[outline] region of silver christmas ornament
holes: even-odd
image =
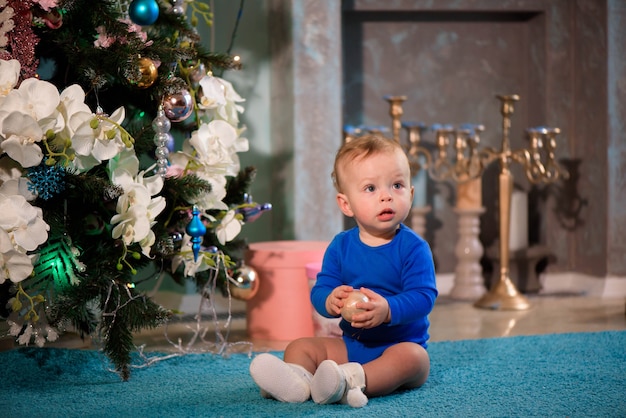
[[[245,301],[249,300],[255,296],[259,289],[259,277],[256,270],[244,264],[234,271],[232,280],[229,280],[229,288],[232,296],[237,299]]]

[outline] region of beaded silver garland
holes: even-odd
[[[176,14],[177,15],[182,15],[185,13],[185,9],[184,0],[172,0],[171,3],[172,7],[171,9],[172,13]]]
[[[169,150],[167,146],[168,142],[172,140],[171,134],[169,132],[171,128],[171,122],[166,116],[162,106],[160,106],[156,116],[152,123],[153,130],[155,131],[154,142],[156,146],[155,155],[157,162],[156,173],[163,177],[166,175],[169,162],[168,160]]]

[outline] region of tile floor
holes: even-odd
[[[497,311],[474,308],[471,303],[451,300],[445,296],[439,298],[431,315],[431,342],[440,341],[557,333],[602,331],[607,330],[626,330],[626,300],[622,298],[604,298],[562,295],[550,296],[529,296],[531,308],[524,311]],[[227,342],[250,342],[254,351],[283,350],[289,341],[251,340],[247,338],[245,318],[233,319],[229,334],[219,331]],[[209,330],[203,341],[220,343],[211,321],[201,323],[178,323],[170,325],[166,331],[169,339],[177,343],[179,337],[184,347],[189,342],[197,326],[204,327]],[[135,341],[136,345],[145,344],[145,350],[173,350],[174,346],[164,338],[164,329],[156,329],[142,332],[136,335]],[[248,350],[250,345],[240,345],[241,350]],[[236,352],[239,348],[235,345],[230,346]]]
[[[556,333],[601,331],[608,330],[626,330],[626,300],[622,298],[606,298],[564,295],[553,295],[547,296],[535,295],[529,297],[531,308],[524,311],[497,311],[474,308],[470,302],[455,301],[443,296],[439,298],[431,315],[431,342],[442,341]],[[212,319],[206,319],[199,323],[194,321],[187,322],[177,321],[167,326],[143,331],[136,334],[134,343],[138,346],[144,346],[144,351],[177,351],[176,343],[191,351],[203,351],[210,350],[212,345],[225,346],[232,352],[283,350],[289,341],[252,340],[247,337],[245,315],[235,315],[232,320],[230,328],[224,328],[225,321],[220,320],[217,333]],[[84,341],[71,334],[65,334],[60,340],[48,346],[83,349],[97,347],[90,340]],[[5,337],[0,339],[0,350],[16,347],[12,340]],[[195,335],[196,343],[190,345]]]

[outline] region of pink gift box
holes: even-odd
[[[326,318],[313,309],[313,321],[314,335],[321,337],[340,337],[342,334],[339,324],[341,318]],[[306,272],[309,282],[309,288],[313,287],[317,279],[317,275],[321,270],[322,266],[322,262],[313,262],[305,265]]]
[[[246,257],[246,264],[258,271],[259,288],[255,296],[247,301],[247,333],[250,338],[280,341],[290,341],[297,338],[314,336],[313,308],[310,302],[310,288],[305,266],[309,263],[322,261],[328,242],[308,241],[271,241],[250,244]]]

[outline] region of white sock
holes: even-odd
[[[267,353],[263,353],[256,356],[252,361],[250,365],[250,373],[253,379],[261,390],[261,396],[266,397],[270,397],[283,402],[294,403],[299,403],[307,401],[310,397],[310,383],[313,375],[300,365],[290,363],[286,363],[277,357]]]
[[[362,407],[366,405],[368,400],[363,391],[365,387],[365,375],[362,366],[357,363],[347,363],[340,366],[335,362],[331,360],[324,360],[319,366],[311,382],[311,396],[316,403],[323,404],[329,404],[339,402],[355,407]]]
[[[364,393],[362,388],[353,388],[346,391],[340,401],[341,404],[347,404],[352,407],[357,408],[364,407],[368,402],[368,398]]]

